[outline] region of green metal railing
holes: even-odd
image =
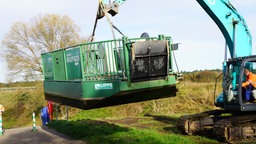
[[[130,53],[132,43],[140,41],[164,40],[168,40],[171,48],[171,38],[160,35],[158,37],[142,38],[132,38],[124,37],[121,39],[103,41],[95,42],[90,42],[73,46],[58,50],[43,54],[42,53],[43,60],[43,64],[44,74],[45,80],[63,81],[82,81],[101,80],[116,79],[123,80],[130,79]],[[170,69],[172,67],[170,64]]]
[[[112,78],[110,79],[117,78],[123,77],[122,76],[123,71],[124,73],[124,63],[122,58],[121,58],[123,54],[123,45],[122,40],[118,39],[120,40],[111,40],[107,41],[95,42],[88,43],[81,45],[80,46],[82,54],[82,61],[84,70],[84,74],[85,80],[91,80],[100,79],[107,78],[105,79]]]
[[[165,37],[161,35],[158,36],[160,37],[140,38],[133,38],[129,39],[126,37],[122,38],[124,39],[111,40],[96,42],[91,42],[79,45],[82,53],[82,64],[84,72],[84,80],[93,80],[114,79],[125,79],[129,78],[129,56],[131,44],[134,42],[141,41],[150,40],[148,41],[155,40],[159,40],[166,39],[170,41],[170,37]]]
[[[130,38],[132,39],[125,38],[121,39],[104,41],[86,43],[79,46],[82,50],[83,59],[84,73],[85,80],[111,79],[125,79],[127,78],[127,74],[129,70],[128,68],[128,64],[129,50],[131,45],[128,44],[130,44],[137,41],[152,40],[156,40],[160,38],[154,37],[153,37],[145,39],[146,38]]]

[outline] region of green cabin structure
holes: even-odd
[[[167,37],[163,35],[159,35],[158,37],[136,38],[132,38],[124,37],[119,39],[95,42],[89,42],[45,53],[42,54],[42,58],[44,82],[44,92],[46,100],[56,102],[61,104],[83,109],[90,109],[136,102],[175,96],[177,91],[176,86],[176,75],[172,68],[173,63],[171,54],[172,50],[172,44],[171,37]]]

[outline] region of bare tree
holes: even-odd
[[[80,43],[82,40],[79,36],[79,29],[68,16],[62,16],[54,14],[47,14],[35,17],[28,23],[20,22],[14,23],[10,30],[6,35],[2,42],[3,47],[4,51],[1,56],[5,58],[10,73],[9,75],[9,79],[14,80],[18,77],[19,79],[21,78],[24,80],[35,79],[38,75],[42,73],[41,57],[41,53],[42,53],[62,48]]]

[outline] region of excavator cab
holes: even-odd
[[[242,87],[242,83],[246,81],[246,77],[243,70],[247,69],[251,72],[255,74],[256,74],[256,56],[251,56],[247,57],[235,58],[228,61],[225,70],[224,68],[223,85],[223,107],[225,110],[238,111],[255,111],[256,109],[256,97],[254,97],[252,92],[255,88],[252,86]]]

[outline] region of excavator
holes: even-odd
[[[176,124],[182,133],[190,135],[199,133],[205,130],[212,130],[220,141],[231,142],[253,140],[256,136],[256,103],[251,95],[247,96],[241,82],[245,81],[244,70],[248,69],[252,72],[256,72],[256,56],[252,55],[252,37],[248,27],[244,19],[233,6],[229,0],[196,0],[199,4],[218,26],[224,37],[226,42],[225,52],[225,56],[223,64],[223,70],[222,93],[216,98],[215,105],[218,109],[195,114],[181,116]],[[116,96],[129,96],[121,99],[133,98],[130,96],[135,94],[142,96],[146,87],[150,87],[148,96],[157,90],[164,95],[168,95],[168,91],[175,95],[176,91],[175,83],[175,78],[172,71],[169,72],[171,67],[169,57],[170,45],[168,37],[160,36],[156,42],[148,42],[155,47],[153,51],[157,51],[159,44],[162,48],[162,52],[152,56],[153,59],[155,57],[159,60],[166,57],[163,75],[157,73],[161,71],[156,70],[152,75],[142,76],[136,74],[144,74],[136,63],[139,64],[142,57],[147,57],[136,53],[145,48],[133,49],[133,47],[138,47],[148,45],[143,38],[144,43],[140,43],[128,41],[123,41],[124,48],[131,49],[130,51],[125,51],[125,55],[120,57],[128,56],[122,63],[127,70],[112,77],[115,83],[109,81],[105,76],[102,83],[97,83],[98,77],[89,76],[79,73],[79,76],[73,76],[77,79],[65,81],[69,83],[60,83],[64,80],[66,80],[69,73],[69,70],[60,77],[60,73],[52,74],[55,70],[54,66],[60,66],[60,58],[67,59],[67,64],[72,62],[77,65],[86,65],[87,63],[80,62],[81,57],[85,57],[90,61],[90,57],[87,58],[87,54],[80,54],[77,46],[73,49],[64,49],[64,51],[58,51],[58,54],[48,53],[42,55],[45,79],[44,84],[46,99],[64,103],[65,104],[86,109],[101,107],[106,106],[104,100],[103,103],[98,103],[102,95],[99,92],[99,90],[106,90],[106,94],[114,99],[109,99],[110,105],[114,105],[129,102],[125,101],[120,102],[121,98]],[[100,3],[97,15],[97,19],[104,17],[108,13],[114,16],[118,13],[119,6],[123,4],[126,0],[115,0],[113,3],[107,0],[99,0]],[[93,60],[98,64],[102,65],[102,59],[97,59],[108,54],[104,52],[101,42],[98,46],[92,47],[85,47],[88,53],[95,55]],[[80,97],[81,93],[88,93],[84,89],[89,88],[98,99],[91,101],[88,99],[81,101]],[[76,99],[75,103],[70,103],[70,99],[66,99],[68,94],[73,95],[72,99]],[[94,86],[84,83],[80,83],[81,78],[90,82]],[[108,93],[108,89],[114,89],[112,88],[119,85],[118,90]],[[140,100],[134,100],[133,102],[159,98],[144,98]],[[58,72],[62,72],[66,67],[64,62],[63,66]],[[121,80],[115,78],[119,75],[123,76]],[[112,52],[107,55],[113,55],[119,51]],[[161,81],[161,86],[151,87],[154,85],[160,84]],[[91,72],[92,70],[86,69],[83,71]],[[73,86],[72,89],[68,89],[71,85],[71,81]],[[62,53],[67,54],[63,56],[59,57]],[[113,57],[111,64],[115,62]],[[230,57],[228,60],[228,50]],[[73,53],[78,53],[75,57]],[[129,62],[130,58],[134,62]],[[140,89],[135,89],[138,85]],[[149,81],[145,81],[145,77]],[[170,83],[173,87],[169,87]],[[164,91],[160,90],[164,87]],[[115,99],[116,103],[112,103]],[[113,66],[118,68],[118,65]],[[73,91],[78,89],[78,92]],[[134,52],[134,54],[128,54]],[[106,68],[100,68],[99,70]]]
[[[222,93],[217,98],[215,102],[215,106],[220,108],[218,109],[204,112],[190,115],[181,116],[177,124],[182,133],[191,135],[202,132],[202,131],[212,129],[220,141],[231,142],[246,141],[255,139],[256,135],[256,103],[250,92],[246,94],[246,91],[242,87],[242,83],[245,81],[244,70],[248,69],[252,72],[256,72],[256,56],[252,54],[252,37],[248,27],[244,19],[232,5],[229,0],[196,0],[199,4],[218,26],[224,37],[226,42],[225,51],[225,56],[223,64],[223,70]],[[121,5],[125,1],[117,1],[112,4],[117,6],[116,2]],[[110,6],[108,11],[113,15],[113,11]],[[230,57],[228,60],[228,50]]]
[[[215,106],[219,107],[220,109],[189,115],[181,116],[178,122],[178,126],[183,133],[191,135],[210,128],[214,131],[218,139],[227,142],[234,142],[252,140],[256,137],[256,114],[255,116],[256,106],[255,99],[251,96],[251,92],[242,88],[242,84],[245,80],[244,70],[247,69],[255,73],[256,67],[256,56],[252,54],[252,37],[244,19],[237,11],[228,0],[196,0],[218,26],[224,37],[226,42],[225,59],[223,63],[223,70],[222,93],[216,98]],[[227,47],[231,58],[227,59]]]

